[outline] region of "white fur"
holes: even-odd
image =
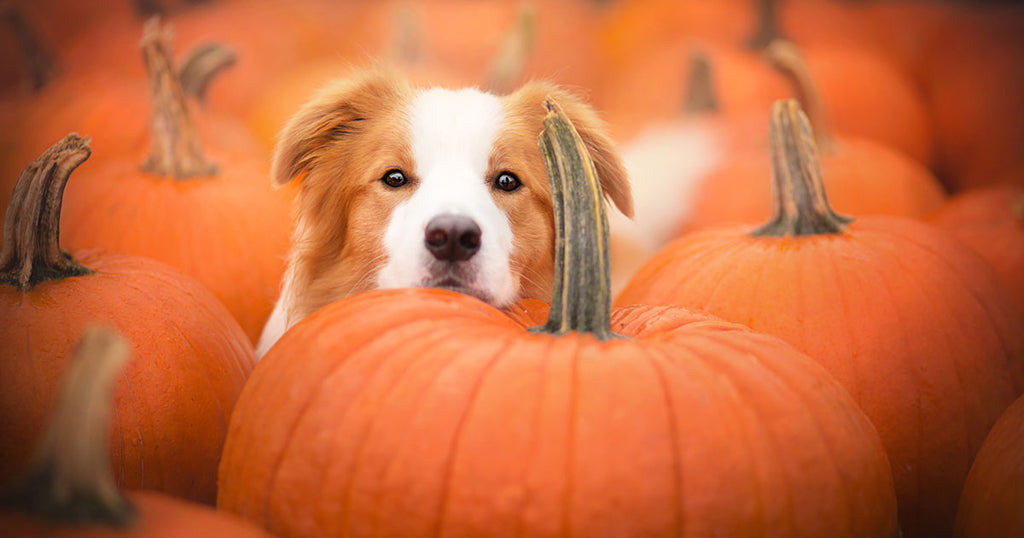
[[[473,276],[467,283],[473,294],[501,307],[515,299],[517,284],[511,276],[509,264],[513,235],[509,221],[492,199],[488,166],[493,144],[503,119],[502,104],[496,96],[469,89],[455,91],[434,89],[422,92],[412,103],[410,112],[412,149],[415,166],[414,175],[419,181],[413,196],[393,211],[384,236],[384,245],[388,258],[378,276],[378,285],[383,288],[422,286],[432,275],[428,272],[434,258],[424,245],[424,232],[429,221],[436,216],[447,214],[467,216],[473,219],[481,229],[481,248],[473,257],[466,261]]]

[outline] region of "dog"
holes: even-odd
[[[533,80],[501,96],[474,89],[416,88],[397,70],[377,66],[326,85],[292,117],[279,135],[271,166],[272,181],[278,185],[300,181],[292,245],[279,299],[256,348],[261,357],[288,328],[327,303],[374,288],[437,287],[463,292],[500,308],[522,298],[551,299],[553,275],[554,235],[552,198],[538,139],[546,112],[542,102],[550,98],[561,105],[579,132],[593,160],[605,196],[624,214],[632,215],[632,198],[627,175],[614,143],[595,110],[581,98],[554,83]]]

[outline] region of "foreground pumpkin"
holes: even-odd
[[[173,66],[170,30],[151,20],[146,30],[142,47],[147,66],[154,105],[152,124],[151,151],[145,159],[131,155],[79,173],[67,192],[63,214],[64,240],[71,248],[98,248],[151,258],[167,263],[203,284],[221,300],[254,342],[258,337],[272,309],[284,270],[291,226],[288,190],[273,191],[268,178],[264,152],[247,152],[239,142],[224,144],[213,154],[219,161],[209,159],[197,134],[197,127]]]
[[[582,143],[562,113],[551,112],[542,139],[556,207],[556,291],[547,326],[533,333],[478,299],[444,290],[422,288],[366,292],[328,305],[292,328],[258,364],[234,415],[220,471],[219,507],[246,516],[282,536],[710,536],[896,536],[895,508],[891,477],[877,434],[846,393],[820,367],[782,341],[684,309],[637,307],[610,313],[606,225],[596,174]]]
[[[895,474],[903,536],[950,536],[959,493],[977,448],[996,419],[1024,388],[1024,321],[1016,314],[993,270],[975,253],[943,232],[912,219],[879,216],[850,219],[834,214],[826,198],[812,133],[795,100],[776,103],[772,112],[774,215],[769,223],[753,231],[749,227],[713,229],[683,237],[655,254],[638,272],[617,298],[617,304],[672,304],[697,308],[785,339],[824,365],[852,394],[879,430]]]
[[[956,520],[956,537],[961,538],[984,538],[1000,536],[1024,536],[1024,397],[1020,397],[1008,409],[994,426],[981,448],[968,476],[961,498]]]
[[[72,171],[90,156],[89,141],[71,134],[25,168],[7,213],[0,262],[0,393],[0,483],[26,470],[32,448],[41,434],[56,397],[57,384],[75,342],[86,325],[97,321],[113,327],[130,339],[136,360],[126,368],[117,386],[116,425],[112,432],[111,457],[120,487],[151,489],[212,504],[215,497],[217,467],[231,410],[254,363],[253,347],[229,312],[202,286],[165,265],[151,260],[90,250],[63,253],[58,244],[61,195]]]
[[[107,454],[113,388],[129,355],[129,343],[114,331],[101,327],[89,327],[81,338],[62,381],[58,402],[46,432],[37,446],[32,469],[17,482],[4,488],[0,504],[0,526],[8,538],[140,537],[153,538],[161,537],[256,538],[269,536],[245,521],[226,514],[218,514],[208,507],[186,502],[154,492],[141,490],[124,493],[119,490]]]

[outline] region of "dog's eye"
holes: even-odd
[[[386,186],[393,188],[398,188],[406,185],[409,181],[403,172],[394,168],[385,173],[381,180]]]
[[[512,192],[520,188],[521,182],[517,176],[509,172],[502,172],[494,179],[494,186],[499,189],[506,192]]]

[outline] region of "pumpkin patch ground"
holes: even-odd
[[[990,538],[1022,535],[1024,367],[1024,3],[1005,0],[10,0],[0,2],[0,387],[0,532],[20,536],[205,536],[637,536]],[[534,149],[546,160],[553,205],[555,292],[550,300],[522,299],[502,309],[446,289],[378,289],[329,304],[288,330],[259,362],[253,350],[281,293],[302,182],[272,186],[271,160],[282,129],[317,89],[340,77],[381,66],[396,68],[416,85],[473,86],[504,97],[529,80],[550,80],[594,106],[630,175],[634,217],[628,218],[591,191],[600,178],[553,100]],[[61,494],[83,486],[105,524],[88,528],[39,518],[39,506],[58,506],[57,519],[98,518]]]

